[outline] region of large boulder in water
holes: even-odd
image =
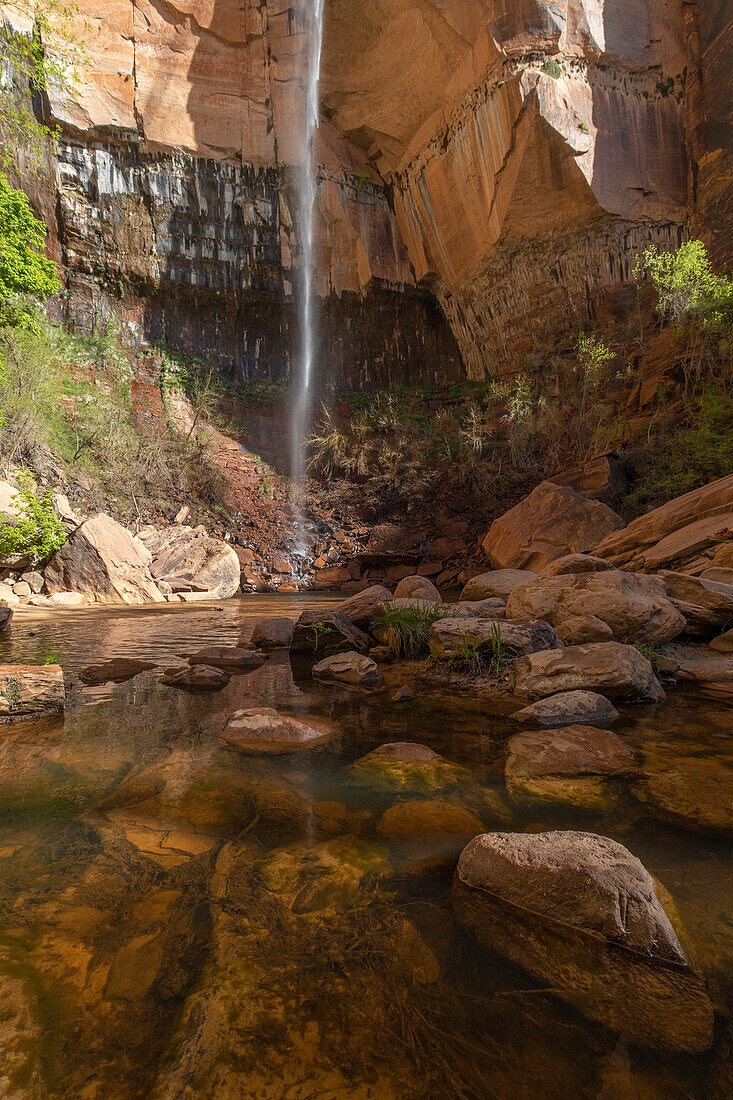
[[[492,620],[477,618],[444,618],[434,623],[430,630],[430,642],[431,652],[436,658],[449,660],[460,657],[468,650],[474,650],[479,655],[491,657],[497,640],[500,636],[502,645],[510,654],[526,654],[548,649],[559,648],[563,644],[554,629],[545,622]]]
[[[514,568],[539,571],[551,561],[572,553],[582,553],[596,546],[600,538],[624,526],[620,517],[604,504],[581,496],[569,487],[544,482],[536,487],[530,495],[493,523],[483,543],[483,551],[496,569]]]
[[[369,688],[375,688],[383,685],[383,677],[377,665],[369,656],[352,652],[336,654],[326,658],[315,665],[312,671],[314,679],[325,682],[339,683],[354,687]]]
[[[353,595],[339,605],[337,610],[343,614],[357,627],[364,630],[368,629],[374,612],[386,601],[390,601],[392,597],[390,591],[382,585],[372,585],[360,592]]]
[[[190,589],[207,592],[212,598],[225,599],[232,597],[239,591],[241,568],[239,559],[233,547],[223,541],[209,536],[203,528],[176,527],[145,533],[144,544],[152,556],[151,571],[154,578],[165,581],[172,585],[174,591]]]
[[[670,1051],[703,1052],[711,1046],[713,1035],[713,1010],[703,981],[688,958],[662,902],[662,890],[637,858],[616,841],[590,833],[562,831],[530,834],[492,833],[475,837],[462,852],[454,881],[454,905],[460,921],[486,946],[522,966],[586,1016],[620,1032],[632,1043]]]
[[[108,515],[101,513],[81,524],[71,535],[66,544],[59,549],[45,569],[46,586],[51,594],[69,592],[81,594],[103,604],[128,604],[132,605],[165,602],[165,598],[158,587],[151,573],[152,556],[143,543]]]
[[[628,699],[634,701],[661,702],[666,696],[656,678],[651,663],[635,647],[614,642],[601,642],[530,654],[515,661],[512,666],[512,672],[515,692],[533,697],[543,697],[567,691],[592,689],[611,698]]]
[[[685,629],[685,619],[670,599],[665,582],[657,577],[614,571],[540,577],[515,589],[507,601],[507,618],[541,619],[552,624],[562,634],[563,623],[592,616],[609,627],[615,640],[628,643],[643,642],[649,645],[663,644],[678,636]]]
[[[579,724],[605,727],[619,718],[618,712],[608,699],[601,695],[590,691],[575,690],[560,693],[540,700],[514,713],[513,718],[522,723],[547,729]]]

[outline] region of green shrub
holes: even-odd
[[[22,515],[12,524],[0,516],[0,558],[6,560],[14,558],[29,559],[34,563],[43,562],[52,556],[66,541],[66,530],[53,511],[51,490],[39,496],[36,491],[34,480],[28,471],[22,470],[17,475],[18,486],[14,502]]]
[[[559,79],[562,74],[562,69],[558,62],[553,59],[548,59],[542,66],[542,72],[547,75],[555,79]]]
[[[386,644],[398,658],[415,659],[429,651],[429,636],[432,625],[449,613],[442,605],[436,604],[425,606],[418,605],[402,607],[396,607],[390,603],[385,603],[376,612],[372,618],[372,627],[385,637]]]
[[[13,295],[24,294],[43,299],[57,292],[61,288],[56,264],[43,254],[47,231],[45,225],[32,214],[27,197],[22,191],[12,188],[6,178],[0,173],[0,304],[4,302]]]
[[[663,317],[677,323],[689,317],[702,317],[715,327],[730,325],[733,318],[733,280],[713,273],[705,246],[700,240],[685,242],[677,251],[660,252],[654,245],[646,250],[637,263],[634,273],[637,278],[647,278],[658,292],[658,310]]]

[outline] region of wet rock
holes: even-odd
[[[507,652],[515,655],[533,653],[543,650],[561,647],[562,643],[553,628],[544,622],[496,621],[481,619],[461,619],[445,618],[434,623],[430,631],[430,644],[433,655],[440,659],[448,660],[463,656],[466,646],[475,647],[479,655],[492,656],[497,632],[501,638],[502,645]]]
[[[312,610],[303,612],[295,625],[291,645],[292,652],[307,652],[323,658],[334,654],[353,650],[359,653],[366,653],[370,647],[370,641],[367,635],[354,626],[344,614],[337,610],[325,611]]]
[[[664,570],[661,574],[666,584],[672,600],[686,619],[686,633],[705,637],[713,634],[729,625],[733,619],[733,585],[725,584],[715,581]]]
[[[265,663],[264,658],[254,650],[240,647],[212,646],[200,650],[186,658],[191,665],[203,665],[220,669],[233,674],[246,672],[258,669]]]
[[[387,588],[381,585],[371,585],[361,592],[354,595],[339,605],[338,610],[348,618],[354,625],[363,630],[369,630],[370,621],[375,611],[386,601],[391,600],[391,593]]]
[[[400,580],[394,592],[395,599],[422,599],[437,603],[441,603],[441,596],[436,586],[426,577],[414,575]]]
[[[617,568],[604,559],[590,554],[570,554],[550,562],[541,571],[543,576],[566,575],[610,571]]]
[[[46,567],[44,575],[48,591],[53,595],[71,592],[86,596],[98,603],[146,604],[164,602],[164,597],[156,585],[150,569],[152,557],[143,544],[107,514],[100,513],[73,531],[65,545],[60,548]]]
[[[463,846],[467,839],[483,832],[485,825],[475,812],[460,804],[441,799],[413,800],[398,802],[384,812],[377,826],[377,831],[383,838],[392,839],[439,836],[455,838]]]
[[[581,496],[570,488],[544,482],[536,487],[530,495],[493,523],[483,543],[483,551],[496,569],[514,568],[540,570],[552,560],[574,553],[581,553],[592,549],[606,535],[624,526],[620,517],[604,504]]]
[[[292,640],[294,627],[293,619],[285,617],[275,617],[260,620],[255,624],[251,638],[252,644],[263,649],[289,648]]]
[[[454,904],[459,919],[483,944],[518,963],[585,1015],[621,1033],[635,1044],[674,1051],[703,1052],[712,1044],[713,1012],[702,978],[695,971],[660,900],[656,884],[639,860],[615,840],[580,831],[531,834],[492,833],[474,838],[462,853],[454,882]]]
[[[245,753],[266,755],[291,753],[316,746],[331,739],[333,731],[320,723],[318,727],[306,723],[293,716],[282,714],[272,708],[256,707],[235,712],[228,720],[222,735],[224,742],[231,748]]]
[[[10,627],[13,617],[13,609],[6,606],[0,605],[0,633],[1,633]]]
[[[167,685],[191,691],[217,691],[227,686],[231,678],[231,674],[220,668],[204,665],[192,665],[192,666],[170,670],[161,677],[161,682]]]
[[[357,785],[385,791],[427,793],[455,786],[465,781],[469,774],[462,768],[446,760],[425,745],[407,742],[385,744],[358,760],[350,769],[350,779]]]
[[[616,570],[609,572],[539,578],[514,590],[507,603],[507,617],[541,619],[557,626],[571,618],[593,616],[608,625],[617,641],[644,642],[650,646],[672,640],[685,629],[685,620],[668,596],[664,581],[656,577],[626,573]]]
[[[685,645],[674,645],[667,648],[661,662],[667,665],[680,680],[692,682],[701,693],[725,700],[733,700],[733,654],[714,650],[710,646],[696,647]]]
[[[102,664],[89,666],[80,671],[79,676],[83,683],[89,686],[101,685],[109,682],[116,683],[122,683],[130,680],[141,673],[156,668],[156,663],[126,658],[116,658]]]
[[[650,662],[635,647],[614,642],[602,642],[531,654],[514,662],[512,670],[515,693],[538,697],[544,697],[567,691],[592,689],[609,697],[637,701],[660,702],[666,697],[657,680]]]
[[[608,699],[601,695],[590,691],[576,690],[559,693],[540,700],[513,714],[514,719],[525,724],[549,729],[578,724],[603,727],[615,721],[619,716],[618,712]]]
[[[65,692],[63,672],[59,665],[36,666],[22,665],[0,665],[0,716],[12,718],[63,709],[65,704]]]
[[[733,627],[710,641],[709,648],[716,652],[726,654],[733,654]]]
[[[684,754],[678,749],[649,745],[644,748],[644,763],[637,789],[638,796],[650,806],[656,815],[686,830],[724,836],[733,836],[733,763],[729,760],[706,756]]]
[[[159,934],[140,935],[118,950],[111,965],[105,988],[105,996],[109,998],[118,998],[130,1001],[136,1001],[145,997],[156,980],[163,964],[163,937]]]
[[[536,579],[537,574],[533,571],[517,569],[497,569],[479,575],[468,581],[464,587],[461,596],[461,602],[472,601],[481,601],[489,599],[500,599],[505,603],[512,591],[520,585]]]
[[[391,699],[392,703],[401,704],[411,702],[414,698],[414,693],[408,686],[402,685],[392,694]]]
[[[323,660],[314,666],[312,673],[314,679],[326,682],[333,682],[365,688],[374,688],[382,685],[383,677],[376,664],[369,656],[352,652],[336,654]]]
[[[509,740],[505,776],[508,791],[513,801],[521,805],[535,806],[563,804],[586,811],[605,811],[612,808],[619,792],[616,781],[629,778],[634,772],[635,754],[614,734],[609,731],[582,725],[571,725],[549,731],[528,731],[515,735]]]
[[[376,663],[393,663],[396,659],[395,655],[392,650],[388,645],[378,645],[372,647],[369,651],[369,655]]]
[[[613,631],[608,624],[592,615],[572,616],[560,623],[557,628],[558,635],[566,645],[571,645],[610,640],[613,640]]]
[[[177,526],[147,533],[144,540],[145,546],[152,555],[151,570],[154,577],[164,579],[169,583],[179,582],[192,590],[208,593],[211,598],[226,599],[232,597],[240,590],[241,566],[235,549],[224,541],[208,536],[203,527],[194,528]]]
[[[257,868],[267,889],[283,899],[294,914],[309,914],[350,907],[355,904],[366,881],[384,874],[388,868],[387,850],[381,843],[348,837],[342,837],[315,845],[302,842],[274,850],[258,862]]]

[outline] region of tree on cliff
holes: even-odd
[[[46,226],[32,214],[26,195],[21,191],[12,188],[5,177],[0,174],[0,310],[13,295],[23,294],[42,299],[48,297],[59,290],[59,278],[56,264],[43,254],[46,236]]]
[[[40,174],[46,165],[49,140],[54,138],[55,132],[44,120],[44,96],[52,86],[60,94],[74,83],[85,56],[84,45],[77,36],[78,10],[74,3],[66,3],[61,0],[7,0],[0,10],[0,144],[0,167],[7,169],[16,159],[18,151],[23,150],[26,168]]]

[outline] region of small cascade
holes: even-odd
[[[305,442],[311,408],[314,358],[316,343],[314,307],[314,220],[317,186],[314,148],[316,132],[319,124],[319,87],[323,34],[324,0],[299,0],[299,24],[304,27],[307,35],[307,53],[305,87],[304,143],[303,162],[298,177],[298,220],[302,244],[302,272],[299,307],[300,343],[295,375],[294,398],[291,425],[291,474],[293,482],[294,520],[297,548],[303,557],[306,547],[303,514],[304,510]]]

